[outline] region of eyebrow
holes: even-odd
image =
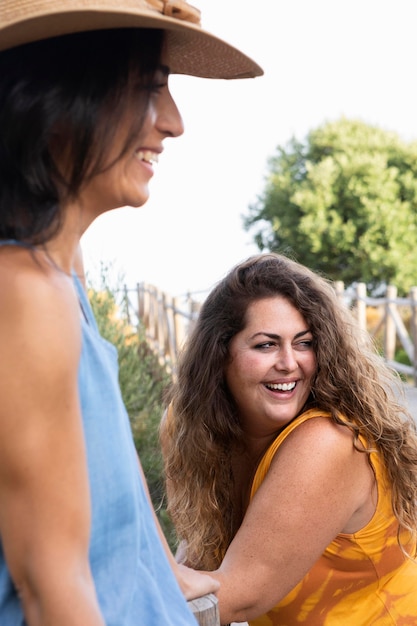
[[[256,333],[250,338],[253,339],[259,336],[265,336],[271,339],[277,340],[281,339],[281,336],[277,334],[262,331],[257,333]],[[312,332],[308,329],[306,329],[306,330],[298,332],[293,338],[293,339],[297,339],[303,336]]]

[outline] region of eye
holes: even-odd
[[[158,69],[151,74],[147,74],[146,77],[132,77],[132,90],[140,93],[141,92],[146,91],[152,94],[154,93],[158,94],[160,91],[168,86],[169,72],[162,69]]]
[[[161,68],[156,71],[154,75],[153,79],[149,87],[150,91],[153,93],[159,93],[160,91],[168,86],[169,68],[165,66],[161,66]]]
[[[312,348],[313,346],[313,340],[311,339],[307,339],[309,340],[304,340],[300,341],[295,344],[295,347],[301,350],[308,350]]]
[[[149,85],[149,91],[153,94],[159,94],[166,86],[167,88],[167,82],[163,82],[159,83],[156,81]]]
[[[266,341],[255,345],[254,348],[256,350],[267,350],[275,346],[276,345],[274,342],[270,341]]]

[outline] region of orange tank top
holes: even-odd
[[[417,563],[405,557],[398,544],[397,537],[398,523],[392,511],[390,486],[385,476],[380,457],[377,452],[371,452],[371,461],[376,477],[378,493],[377,508],[371,521],[361,530],[353,534],[339,534],[326,549],[321,557],[302,580],[279,604],[266,614],[249,622],[250,626],[408,626],[417,625]],[[260,462],[252,484],[251,499],[260,486],[281,443],[304,421],[317,417],[331,417],[329,413],[312,409],[299,416],[281,432],[271,445]],[[405,545],[409,551],[411,545]]]

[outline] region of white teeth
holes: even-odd
[[[265,385],[269,388],[273,390],[288,391],[289,391],[295,388],[296,384],[296,382],[290,382],[292,383],[287,383],[269,384]]]
[[[136,154],[138,159],[147,162],[151,164],[156,163],[158,163],[158,154],[148,150],[146,151],[138,151]]]

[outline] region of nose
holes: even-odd
[[[184,133],[184,127],[182,118],[175,102],[167,85],[159,95],[157,104],[156,127],[161,133],[168,137],[178,137]]]
[[[292,346],[282,346],[278,352],[277,357],[275,364],[275,368],[279,371],[292,372],[297,369],[298,365],[294,351]]]

